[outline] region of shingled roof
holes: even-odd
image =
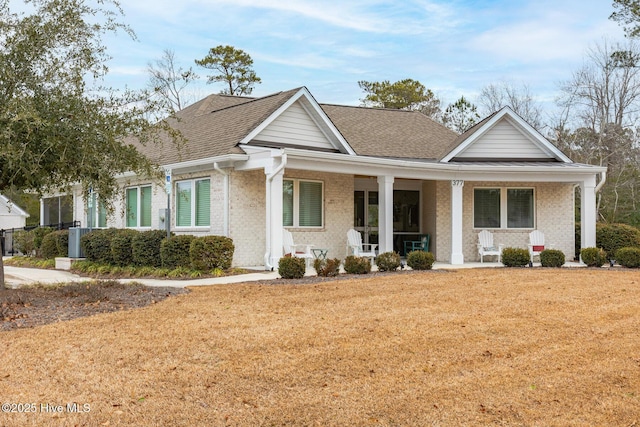
[[[151,145],[139,149],[157,164],[170,164],[231,154],[244,154],[238,144],[302,88],[291,90],[257,98],[220,95],[211,95],[177,113],[177,118],[170,121],[171,126],[180,131],[187,141],[179,150],[166,143],[162,149]],[[319,105],[355,152],[361,156],[436,160],[442,157],[458,135],[452,131],[420,113],[408,111],[321,104]]]

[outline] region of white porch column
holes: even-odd
[[[378,221],[379,219],[379,253],[389,252],[393,252],[393,192],[394,176],[378,176],[377,180],[378,184],[379,200]]]
[[[277,269],[279,260],[283,255],[283,240],[282,236],[283,228],[282,220],[283,216],[283,184],[284,168],[286,164],[286,155],[282,155],[279,165],[274,158],[273,166],[265,167],[266,183],[266,227],[265,231],[266,245],[266,252],[264,258],[265,268],[269,270]]]
[[[583,248],[596,246],[596,219],[597,221],[596,196],[595,189],[596,185],[595,176],[582,182],[580,186],[581,188],[581,247]]]
[[[451,250],[450,263],[454,265],[460,265],[464,263],[463,246],[463,194],[464,180],[451,180]]]
[[[44,203],[44,199],[41,197],[39,201],[40,201],[40,225],[42,226],[46,225],[44,220],[45,208]]]

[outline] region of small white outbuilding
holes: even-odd
[[[30,215],[6,197],[0,194],[0,228],[5,230],[15,228],[23,228],[26,224],[26,220]]]

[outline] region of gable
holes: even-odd
[[[299,100],[291,105],[255,136],[250,144],[263,143],[268,143],[265,145],[286,146],[301,146],[311,149],[327,150],[336,151],[336,147],[332,143],[327,136],[320,128],[317,122],[310,115]]]
[[[481,159],[485,158],[497,160],[545,160],[556,159],[553,155],[535,142],[533,138],[523,132],[509,119],[503,118],[490,129],[465,149],[455,156],[458,159]]]
[[[442,160],[443,162],[456,161],[517,161],[526,162],[554,161],[566,163],[572,163],[572,161],[550,142],[508,107],[505,107],[465,133],[456,142],[456,146]]]

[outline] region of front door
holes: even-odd
[[[363,238],[363,243],[375,244],[379,244],[378,211],[378,191],[362,190],[358,190],[354,192],[354,228],[360,232]]]

